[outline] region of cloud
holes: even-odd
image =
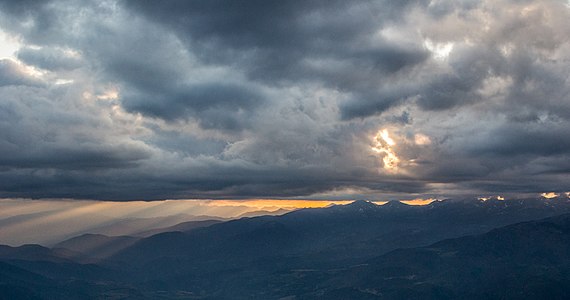
[[[72,0],[0,1],[0,29],[21,45],[13,59],[0,61],[0,197],[55,197],[123,200],[179,198],[309,197],[339,190],[367,191],[365,197],[439,196],[493,192],[532,193],[568,190],[570,144],[566,128],[570,128],[570,65],[569,10],[564,1],[446,1],[281,1],[277,4],[260,1],[124,1],[83,2]],[[387,129],[395,143],[391,149],[399,157],[398,170],[388,173],[372,149],[377,131]]]
[[[41,84],[41,81],[37,77],[33,76],[33,70],[29,68],[10,59],[2,59],[0,62],[0,86],[21,85],[25,85],[32,86]]]
[[[56,48],[44,48],[40,49],[28,48],[22,48],[17,53],[18,59],[27,64],[35,66],[42,69],[51,70],[72,70],[81,66],[81,62],[78,54],[68,50]]]
[[[96,109],[88,106],[78,107],[72,107],[75,98],[65,95],[71,92],[67,86],[57,89],[42,87],[9,86],[0,88],[4,99],[0,104],[0,113],[3,117],[0,123],[0,150],[3,154],[0,160],[0,168],[7,168],[11,170],[26,169],[47,169],[54,168],[63,169],[86,170],[94,168],[113,168],[129,166],[140,160],[149,156],[148,148],[119,134],[109,134],[93,127],[99,126],[105,127],[99,119],[101,115],[95,116],[91,115]],[[54,104],[52,99],[58,99],[59,105]]]
[[[213,128],[231,130],[247,127],[248,114],[263,102],[262,96],[257,92],[241,86],[215,83],[204,83],[204,84],[175,87],[163,86],[161,90],[144,90],[132,95],[124,94],[123,105],[128,112],[138,112],[152,117],[156,117],[166,120],[173,120],[191,117],[198,119],[200,124],[203,128]]]
[[[390,41],[377,32],[386,23],[397,23],[407,9],[415,6],[417,1],[365,1],[356,5],[342,1],[283,1],[278,6],[260,1],[229,3],[222,1],[214,1],[207,3],[175,1],[163,6],[151,1],[126,1],[129,8],[141,13],[151,21],[169,27],[184,44],[201,60],[207,63],[230,65],[240,69],[249,78],[273,85],[295,82],[317,81],[333,88],[367,90],[384,74],[396,72],[424,61],[429,55],[420,45]]]

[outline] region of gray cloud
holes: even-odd
[[[24,67],[9,59],[2,59],[0,62],[0,86],[19,85],[26,85],[31,86],[38,85],[42,82],[36,78],[29,73]]]
[[[282,1],[278,4],[261,1],[239,1],[230,4],[223,1],[213,1],[205,3],[174,1],[166,5],[160,5],[151,1],[127,1],[127,6],[143,14],[153,21],[168,27],[202,60],[207,63],[233,65],[240,68],[250,78],[270,84],[304,81],[319,81],[334,88],[349,89],[372,84],[383,74],[395,72],[422,62],[428,57],[424,49],[416,44],[400,44],[388,41],[379,35],[373,40],[368,39],[386,23],[397,23],[405,12],[424,1],[365,1],[355,5],[344,1]]]
[[[382,198],[500,193],[532,193],[570,190],[569,175],[570,81],[569,9],[564,1],[446,1],[278,1],[168,1],[52,1],[0,1],[0,29],[22,45],[11,57],[0,60],[0,197],[57,197],[125,200],[179,198],[322,197],[340,190],[354,190],[354,197]],[[397,171],[386,169],[382,159],[387,150],[373,152],[374,136],[385,128],[393,141],[391,150],[400,160]]]
[[[19,16],[30,14],[40,9],[45,5],[49,4],[50,1],[32,0],[14,1],[4,0],[0,2],[0,6],[2,10],[14,15]]]
[[[566,124],[531,124],[523,126],[513,126],[505,127],[489,132],[489,136],[484,136],[485,144],[481,143],[479,145],[473,145],[475,152],[486,154],[492,154],[508,156],[519,155],[531,155],[550,156],[566,154],[570,151],[570,134],[567,129]]]
[[[70,53],[66,53],[63,49],[53,48],[36,49],[30,48],[22,48],[17,53],[17,57],[26,64],[36,66],[43,69],[52,70],[71,70],[81,66],[81,61]]]
[[[75,109],[70,102],[64,105],[63,101],[75,101],[74,97],[67,99],[66,93],[71,93],[68,88],[50,90],[44,87],[37,87],[29,88],[18,86],[0,87],[3,99],[0,105],[0,114],[4,117],[0,123],[0,152],[3,154],[0,159],[0,166],[11,170],[24,169],[61,169],[84,170],[96,168],[120,168],[133,166],[137,161],[149,157],[148,149],[135,141],[120,139],[118,135],[100,132],[95,126],[103,126],[97,116],[89,116],[88,107],[82,107],[83,112]],[[52,98],[58,100],[59,104],[52,102]]]
[[[156,117],[168,120],[173,120],[192,116],[198,119],[203,128],[214,128],[230,130],[246,127],[248,114],[263,102],[260,94],[243,87],[234,85],[214,83],[205,83],[203,84],[178,87],[163,86],[160,90],[156,89],[148,90],[143,89],[132,95],[126,94],[123,101],[125,109],[132,112],[139,112],[152,117]]]

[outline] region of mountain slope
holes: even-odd
[[[48,279],[39,275],[11,265],[0,261],[0,299],[42,299],[34,290],[42,289],[50,285],[54,285],[54,283]]]
[[[366,201],[359,201],[348,205],[340,205],[319,209],[303,209],[280,216],[267,216],[229,221],[204,228],[198,228],[186,234],[171,234],[159,235],[141,240],[118,254],[113,258],[134,263],[142,263],[166,256],[188,257],[190,252],[197,260],[203,261],[223,257],[237,260],[281,255],[296,256],[301,255],[317,264],[322,263],[346,261],[352,263],[384,253],[398,248],[423,246],[443,239],[472,234],[482,233],[494,228],[518,222],[542,218],[565,212],[570,212],[570,201],[561,201],[553,204],[542,201],[531,202],[499,201],[477,201],[462,202],[440,201],[424,206],[410,206],[395,201],[381,206]]]
[[[264,210],[252,211],[244,213],[236,217],[236,218],[251,217],[255,217],[267,215],[282,215],[286,213],[293,211],[282,208],[277,210],[272,211]]]
[[[358,298],[365,296],[371,299],[546,299],[570,299],[570,213],[538,221],[525,222],[496,229],[484,234],[442,241],[427,247],[397,250],[369,261],[364,265],[350,271],[340,272],[326,280],[326,287],[300,298],[346,299],[347,297]]]
[[[84,293],[83,299],[97,298],[110,291],[122,291],[124,297],[159,299],[197,298],[202,299],[277,299],[294,295],[298,299],[486,299],[517,298],[521,290],[526,295],[547,295],[554,299],[566,295],[568,272],[568,216],[524,223],[493,230],[505,225],[547,217],[570,211],[570,201],[558,198],[558,201],[540,200],[516,201],[438,201],[426,206],[411,206],[398,202],[391,202],[381,206],[365,201],[319,209],[303,209],[280,216],[266,216],[233,220],[187,231],[166,232],[137,240],[126,239],[129,245],[95,265],[69,262],[67,256],[60,257],[49,251],[43,254],[6,258],[9,264],[70,288],[71,293]],[[67,241],[75,249],[88,246],[86,241],[95,240],[102,244],[108,241],[122,243],[120,239],[90,235]],[[41,261],[42,255],[56,257],[46,261]],[[478,236],[461,236],[486,233]]]
[[[94,280],[88,281],[82,278],[78,280],[77,276],[81,276],[88,266],[76,265],[80,269],[75,278],[67,276],[66,278],[51,278],[48,276],[29,271],[24,267],[0,261],[0,299],[13,300],[47,300],[52,299],[65,300],[88,299],[147,299],[137,290],[130,286],[117,284],[111,280]],[[60,264],[45,262],[53,266],[57,266]],[[58,272],[58,270],[53,270],[52,273]]]
[[[71,251],[64,249],[52,249],[38,245],[32,244],[28,244],[30,245],[25,245],[14,247],[4,245],[0,245],[0,260],[19,260],[36,261],[65,262],[71,262],[71,258],[76,254]]]
[[[161,233],[178,231],[183,232],[188,232],[195,229],[209,226],[215,224],[223,222],[224,221],[215,219],[211,220],[189,221],[180,223],[172,226],[148,230],[135,233],[137,237],[147,237]]]
[[[194,216],[186,214],[176,214],[178,215],[173,215],[161,217],[145,218],[133,218],[114,221],[99,227],[89,229],[86,233],[99,234],[110,236],[135,236],[139,233],[158,228],[173,226],[182,222],[185,222],[193,220],[204,220],[204,217],[200,216]],[[206,219],[215,219],[215,217],[210,217]]]
[[[482,233],[504,225],[551,216],[570,210],[570,203],[566,201],[467,201],[463,202],[439,201],[426,206],[411,206],[396,202],[380,206],[363,201],[320,209],[305,209],[278,216],[269,216],[235,220],[197,229],[187,233],[175,232],[160,234],[141,240],[111,258],[112,263],[121,262],[132,274],[130,278],[133,283],[169,290],[185,289],[191,287],[217,299],[267,299],[271,295],[287,296],[291,293],[305,293],[320,281],[318,277],[333,270],[344,270],[395,249],[424,246],[444,239]],[[274,291],[268,294],[267,286],[274,286]],[[221,291],[233,291],[227,295]]]
[[[99,234],[85,234],[83,235],[66,240],[54,245],[52,249],[67,249],[78,253],[75,259],[81,259],[81,258],[97,260],[109,257],[122,250],[132,245],[140,239],[140,238],[128,236],[117,236],[111,237]]]

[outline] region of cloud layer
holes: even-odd
[[[0,197],[68,198],[128,200],[180,198],[320,197],[377,198],[534,193],[569,191],[570,175],[570,9],[566,1],[469,1],[292,1],[151,1],[96,1],[55,0],[49,1],[0,1],[0,31],[18,45],[13,55],[0,59]],[[395,169],[384,166],[385,151],[374,151],[375,136],[384,129],[394,141],[389,150],[399,159]]]

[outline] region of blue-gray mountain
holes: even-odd
[[[105,249],[114,249],[116,253],[107,253],[102,261],[99,247],[69,249],[36,247],[36,254],[26,256],[23,247],[6,247],[0,253],[2,272],[9,278],[26,271],[39,278],[21,281],[0,279],[1,291],[10,290],[9,299],[18,299],[14,293],[20,293],[23,299],[43,299],[53,297],[52,285],[66,286],[72,296],[79,292],[86,299],[112,295],[129,299],[276,299],[294,296],[298,299],[398,299],[405,298],[428,299],[479,298],[497,299],[530,298],[532,299],[567,297],[570,280],[570,214],[570,199],[557,198],[548,200],[437,201],[427,206],[409,206],[399,202],[390,202],[381,206],[362,201],[347,205],[318,209],[305,209],[278,216],[245,218],[182,231],[167,232],[140,239],[94,236],[80,237],[104,241]],[[59,245],[76,244],[77,239]],[[47,286],[41,282],[47,281],[54,283]],[[559,215],[549,219],[528,221]],[[518,222],[526,222],[497,229]]]

